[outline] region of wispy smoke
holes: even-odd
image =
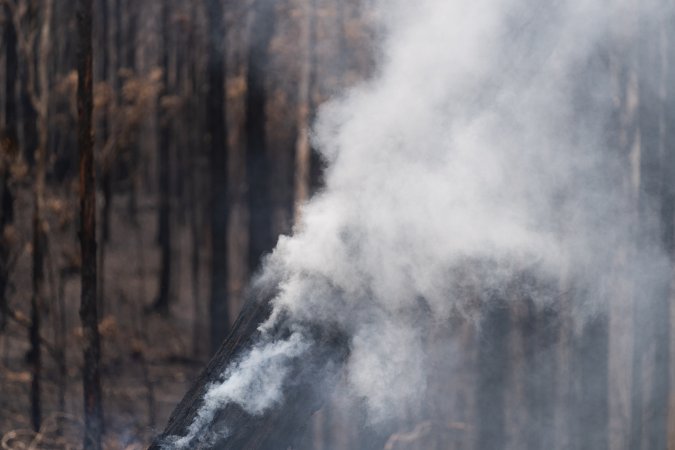
[[[385,422],[422,399],[428,366],[423,344],[431,327],[455,314],[476,315],[476,301],[484,302],[507,290],[517,276],[526,272],[545,280],[559,279],[562,272],[585,292],[572,313],[580,320],[607,299],[606,284],[613,271],[613,250],[635,240],[636,231],[627,212],[625,163],[610,136],[613,90],[610,73],[610,20],[605,3],[594,0],[550,1],[506,0],[395,0],[380,3],[378,10],[385,31],[379,55],[380,65],[377,75],[322,107],[314,128],[315,142],[328,163],[325,188],[302,209],[302,220],[291,237],[282,237],[260,275],[272,271],[281,279],[270,319],[261,328],[263,338],[208,390],[203,405],[187,436],[177,438],[173,446],[186,449],[195,438],[201,439],[216,413],[228,403],[235,403],[251,414],[259,414],[284,401],[282,389],[290,360],[298,358],[314,343],[301,331],[280,342],[264,338],[280,321],[336,326],[346,335],[349,349],[345,374],[348,393],[365,401],[372,423]],[[647,244],[637,260],[656,268],[663,256]],[[529,294],[540,306],[557,300],[539,289]]]
[[[175,447],[182,448],[189,446],[195,437],[209,438],[203,435],[203,425],[213,423],[216,412],[221,409],[224,404],[235,403],[239,405],[249,414],[259,414],[282,400],[282,383],[288,371],[286,366],[289,359],[299,356],[308,348],[308,344],[300,333],[294,333],[288,339],[269,343],[252,349],[246,354],[242,360],[232,365],[222,377],[222,381],[216,383],[209,388],[204,399],[204,404],[190,428],[187,435],[172,442]],[[217,434],[221,437],[228,435],[228,429],[217,430]]]

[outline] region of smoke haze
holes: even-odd
[[[635,56],[616,50],[636,22],[655,23],[663,8],[645,6],[635,11],[617,3],[609,14],[606,3],[593,0],[552,1],[504,0],[395,0],[377,3],[382,36],[375,76],[322,106],[313,129],[313,141],[327,163],[325,187],[302,208],[301,219],[291,237],[282,237],[264,265],[257,284],[275,283],[272,315],[261,327],[261,341],[240,357],[209,390],[188,435],[169,441],[173,448],[190,448],[193,442],[214,439],[207,431],[217,412],[231,402],[255,416],[283,402],[290,361],[299,359],[317,345],[307,327],[331,327],[345,336],[348,352],[342,376],[342,394],[365,404],[369,423],[375,427],[400,419],[401,412],[424,409],[425,387],[434,366],[427,346],[432,329],[458,315],[479,324],[491,302],[527,297],[537,310],[566,308],[574,327],[581,327],[618,301],[616,279],[629,280],[645,308],[668,287],[670,270],[656,224],[638,224],[633,204],[637,196],[644,195],[648,215],[657,215],[638,178],[626,168],[634,148],[615,136],[622,125],[614,75]],[[282,322],[292,331],[281,340],[268,338]],[[227,436],[226,424],[215,432]],[[434,344],[454,348],[448,341]]]

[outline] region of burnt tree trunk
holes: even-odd
[[[660,94],[658,106],[658,155],[659,165],[657,198],[659,211],[659,224],[658,231],[661,245],[666,257],[664,264],[665,279],[669,280],[673,272],[673,251],[675,247],[675,191],[670,181],[675,171],[675,158],[673,152],[673,132],[671,128],[673,113],[667,93],[672,87],[673,77],[670,65],[671,42],[668,38],[671,33],[670,18],[660,18],[657,27],[659,34],[655,44],[660,50],[658,59],[660,68],[658,89]],[[671,317],[672,283],[668,281],[660,285],[660,290],[654,305],[653,317],[654,361],[654,374],[650,392],[653,418],[650,422],[650,438],[647,449],[654,450],[668,447],[668,423],[673,420],[669,413],[669,402],[668,395],[671,390],[670,356],[671,352]]]
[[[214,433],[213,439],[206,443],[191,443],[187,448],[193,449],[248,450],[276,450],[286,448],[302,435],[302,431],[309,423],[312,414],[319,409],[337,381],[340,370],[347,355],[347,346],[343,335],[337,330],[316,327],[309,324],[282,322],[264,342],[289,336],[290,330],[305,329],[304,336],[311,343],[309,349],[289,362],[290,370],[283,385],[283,400],[258,415],[249,414],[238,405],[231,403],[222,406],[203,431],[207,433]],[[165,429],[153,442],[148,450],[173,449],[172,438],[185,436],[204,403],[203,398],[212,382],[222,381],[226,369],[262,338],[258,327],[269,315],[271,311],[269,300],[275,292],[254,290],[251,294],[228,337],[186,394],[173,412]],[[229,434],[217,434],[229,429]]]
[[[608,405],[608,349],[609,343],[608,324],[606,314],[601,314],[585,323],[574,348],[579,380],[578,400],[573,413],[576,419],[573,434],[577,438],[573,447],[582,450],[608,450],[608,420],[609,416]]]
[[[38,145],[35,152],[34,181],[33,192],[34,200],[33,223],[33,262],[31,308],[31,326],[29,332],[29,339],[31,344],[30,357],[32,364],[31,397],[31,414],[33,427],[37,432],[41,426],[41,371],[42,371],[40,330],[41,326],[41,309],[45,304],[45,276],[44,272],[45,248],[45,234],[43,220],[45,180],[46,176],[47,152],[49,129],[48,117],[49,111],[49,80],[47,67],[50,59],[51,37],[51,25],[53,6],[53,0],[47,0],[44,6],[40,31],[39,54],[39,60],[29,62],[29,81],[34,81],[36,73],[39,90],[39,95],[35,92],[36,85],[30,86],[31,101],[37,112]],[[32,59],[35,54],[29,51],[25,56]]]
[[[11,174],[10,164],[18,152],[18,133],[16,124],[17,120],[16,88],[18,60],[17,51],[17,38],[13,23],[9,6],[5,5],[4,9],[6,18],[4,29],[4,34],[6,53],[6,87],[5,122],[2,146],[4,154],[2,162],[0,205],[0,258],[0,331],[4,330],[6,323],[9,306],[6,291],[9,274],[9,243],[4,229],[13,222],[14,208],[14,197],[9,183]]]
[[[21,115],[22,121],[23,155],[31,168],[35,162],[35,155],[38,145],[37,116],[37,112],[33,103],[34,84],[33,61],[24,49],[21,56],[22,60],[20,67],[21,91],[20,95]],[[29,3],[27,16],[33,18],[37,16],[36,12],[31,10],[31,6]],[[31,22],[31,26],[36,26]]]
[[[636,294],[634,310],[634,324],[633,377],[631,397],[631,449],[650,449],[667,448],[668,409],[668,393],[670,389],[669,356],[671,283],[669,277],[672,273],[673,225],[673,195],[667,181],[672,177],[673,167],[671,141],[667,127],[669,118],[664,98],[669,81],[666,43],[659,41],[662,37],[657,20],[642,18],[639,29],[643,39],[638,40],[637,60],[639,101],[637,123],[640,140],[639,166],[640,174],[640,187],[638,201],[640,226],[644,236],[641,246],[648,249],[657,244],[664,255],[664,261],[654,264],[649,272],[640,275],[642,284]]]
[[[310,196],[317,187],[318,179],[317,174],[316,151],[312,148],[310,140],[310,127],[316,110],[315,99],[317,63],[316,35],[317,19],[317,9],[316,0],[307,0],[304,4],[306,16],[303,21],[302,34],[304,46],[304,51],[298,90],[297,140],[295,148],[295,186],[296,222],[299,214],[299,207],[308,200]]]
[[[505,393],[509,369],[509,359],[508,338],[511,328],[511,322],[509,304],[503,299],[495,298],[485,314],[481,328],[481,336],[478,351],[478,369],[476,385],[476,401],[477,425],[476,450],[505,448],[506,442]]]
[[[227,335],[229,328],[228,295],[227,233],[228,229],[228,162],[225,96],[225,64],[226,48],[222,0],[208,0],[207,4],[208,28],[207,71],[208,95],[206,101],[206,121],[210,152],[211,199],[210,222],[212,261],[210,279],[211,293],[209,306],[210,318],[210,354],[215,353],[219,345]]]
[[[247,65],[246,86],[246,104],[245,133],[247,146],[246,157],[246,166],[248,189],[249,227],[249,249],[248,254],[249,272],[253,273],[257,268],[262,256],[272,249],[274,239],[272,233],[272,211],[268,181],[270,177],[270,163],[267,148],[266,126],[267,122],[266,112],[267,94],[266,76],[269,65],[269,47],[274,34],[275,16],[275,2],[264,0],[255,0],[253,10],[254,17],[251,31]]]
[[[125,69],[127,76],[131,75],[135,75],[136,67],[136,58],[138,10],[139,5],[133,0],[118,0],[119,19],[118,20],[118,30],[122,30],[122,22],[126,23],[126,29],[124,30],[125,40],[125,47],[122,46],[122,41],[120,40],[118,48],[118,62],[121,69]],[[130,181],[129,195],[127,204],[128,214],[132,223],[138,226],[138,195],[140,180],[140,171],[139,167],[141,158],[140,153],[139,143],[132,139],[126,143],[125,149],[128,154],[129,173]],[[122,98],[121,94],[124,78],[118,73],[118,91],[120,94],[120,105]]]
[[[95,185],[93,159],[93,146],[94,142],[92,124],[93,95],[92,84],[92,0],[78,0],[77,7],[78,53],[78,96],[77,94],[80,201],[80,234],[82,267],[80,316],[84,335],[84,352],[83,385],[85,421],[84,449],[101,449],[101,437],[103,430],[100,377],[100,337],[98,332],[97,291],[96,224]]]
[[[39,431],[41,427],[41,388],[40,384],[42,365],[40,335],[41,324],[40,307],[45,302],[42,297],[44,281],[44,264],[42,224],[40,209],[40,178],[39,174],[36,178],[35,195],[35,203],[33,215],[33,230],[32,243],[33,247],[32,260],[32,292],[30,305],[31,317],[29,336],[30,345],[29,358],[31,365],[31,388],[30,392],[31,404],[31,420],[34,431]]]
[[[97,287],[98,291],[98,304],[99,314],[105,315],[105,276],[106,248],[110,235],[110,210],[112,198],[111,177],[112,158],[104,154],[100,166],[101,182],[102,180],[103,205],[101,213],[101,239],[98,250],[99,264],[98,262],[99,278]],[[101,28],[99,45],[101,58],[100,79],[111,87],[109,71],[110,63],[110,57],[108,44],[109,32],[110,2],[106,0],[100,0],[100,16],[99,23]],[[101,148],[106,148],[110,136],[110,124],[109,111],[110,105],[106,102],[101,110],[100,125],[100,136]]]
[[[161,92],[158,97],[158,134],[159,192],[158,241],[161,252],[159,287],[159,293],[155,305],[156,309],[164,313],[168,312],[170,299],[171,260],[171,182],[170,169],[171,165],[170,156],[170,128],[171,124],[170,113],[162,103],[162,99],[169,93],[169,39],[170,35],[169,22],[170,6],[168,0],[162,0],[161,19],[162,50],[161,63],[163,71]]]

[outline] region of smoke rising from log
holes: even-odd
[[[610,302],[610,285],[619,277],[629,277],[643,292],[646,305],[668,281],[668,268],[657,230],[637,224],[630,212],[630,192],[637,185],[625,168],[628,155],[616,135],[615,98],[611,69],[629,63],[613,52],[613,26],[636,16],[650,21],[662,9],[631,11],[618,4],[611,16],[604,3],[593,0],[552,1],[506,0],[394,0],[378,4],[383,31],[377,74],[322,107],[313,131],[314,141],[328,164],[325,188],[303,207],[300,221],[291,237],[282,237],[265,263],[256,284],[273,284],[276,290],[270,318],[260,328],[260,340],[211,386],[188,434],[166,442],[172,448],[187,448],[228,434],[227,423],[213,429],[214,416],[227,405],[235,404],[254,416],[282,403],[292,364],[319,346],[308,327],[337,329],[349,348],[341,372],[347,394],[365,402],[372,425],[395,420],[401,411],[419,408],[431,366],[424,344],[432,327],[457,315],[479,319],[482,307],[496,298],[506,299],[523,274],[543,282],[518,285],[519,290],[541,308],[561,301],[560,291],[575,292],[569,306],[577,325]],[[620,248],[636,253],[630,262],[617,263]],[[541,283],[556,287],[542,290]]]

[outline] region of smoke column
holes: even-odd
[[[327,162],[326,187],[302,208],[302,218],[291,237],[282,237],[255,282],[276,284],[272,316],[263,324],[261,340],[242,356],[208,389],[203,405],[186,436],[176,436],[167,443],[170,448],[188,448],[228,433],[227,424],[215,431],[208,428],[218,410],[233,402],[254,416],[282,403],[290,361],[301,359],[316,343],[306,325],[336,328],[345,338],[349,351],[342,371],[346,394],[365,403],[372,426],[395,420],[398,411],[414,409],[420,402],[430,368],[423,344],[431,327],[457,314],[479,320],[482,307],[495,298],[509,298],[507,291],[523,273],[547,283],[564,277],[574,294],[570,314],[578,326],[611,302],[606,290],[616,274],[615,249],[633,248],[637,254],[623,271],[639,285],[649,272],[649,286],[667,283],[666,259],[654,231],[637,225],[628,211],[630,177],[625,174],[625,157],[612,137],[615,109],[611,78],[612,25],[634,17],[647,18],[664,11],[642,7],[636,11],[618,3],[611,15],[598,0],[545,1],[513,0],[392,0],[376,5],[383,35],[378,53],[379,68],[373,77],[322,106],[313,130],[314,141]],[[520,286],[539,308],[561,300],[555,291]],[[284,339],[266,338],[283,322],[291,330]]]

